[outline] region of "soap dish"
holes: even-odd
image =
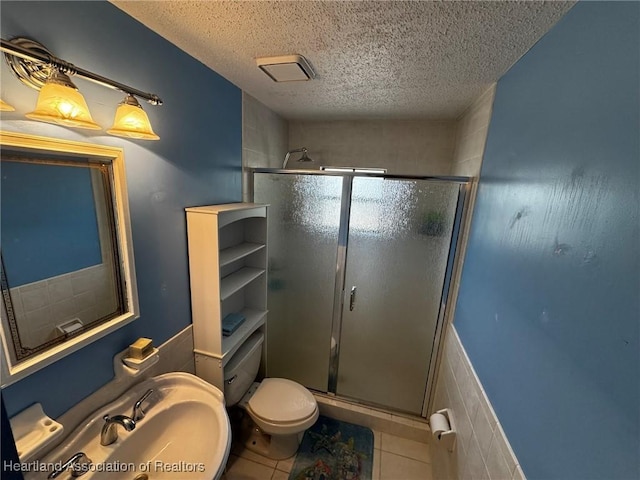
[[[19,458],[23,462],[25,462],[54,441],[61,436],[64,430],[63,425],[48,417],[44,412],[40,403],[37,403],[29,407],[10,419],[10,422]]]
[[[114,371],[116,378],[129,377],[137,377],[154,365],[159,361],[160,357],[158,348],[153,348],[153,352],[143,359],[135,359],[129,356],[129,349],[124,350],[115,355],[113,361]]]
[[[130,357],[123,357],[122,361],[123,361],[125,365],[135,370],[143,370],[155,364],[159,359],[159,352],[158,348],[153,348],[153,351],[146,357],[142,359],[138,359]]]

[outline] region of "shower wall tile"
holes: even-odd
[[[289,149],[307,147],[314,163],[297,164],[293,160],[289,168],[319,169],[320,166],[343,166],[385,168],[392,174],[425,175],[448,175],[452,167],[457,122],[446,120],[442,121],[426,120],[342,120],[338,121],[291,121],[289,125]]]
[[[516,464],[516,463],[507,460],[507,457],[503,453],[504,449],[503,448],[504,442],[500,433],[496,431],[494,434],[493,440],[489,449],[486,453],[482,453],[486,459],[487,470],[492,473],[490,473],[491,478],[496,480],[512,478]]]
[[[254,167],[265,166],[269,166],[270,162],[269,155],[266,153],[260,151],[256,151],[248,149],[243,149],[243,163],[246,163],[247,166]]]
[[[70,298],[65,300],[60,301],[52,305],[52,312],[54,318],[62,319],[69,319],[74,318],[74,315],[77,315],[76,303],[74,298]]]
[[[522,468],[518,465],[517,465],[514,471],[514,473],[512,479],[515,480],[525,480],[526,478],[523,473]]]
[[[79,318],[84,322],[88,322],[96,318],[97,312],[96,307],[103,307],[98,300],[106,302],[113,308],[115,300],[111,294],[107,299],[105,292],[110,290],[111,282],[107,269],[104,264],[100,264],[10,289],[11,297],[15,315],[18,319],[22,318],[27,320],[20,323],[20,332],[24,345],[34,346],[57,337],[56,325],[73,318]]]
[[[495,90],[495,83],[477,99],[461,116],[458,120],[451,174],[456,175],[477,177],[479,174],[490,121]]]
[[[449,325],[437,381],[433,412],[443,408],[448,408],[452,410],[458,433],[456,447],[453,455],[433,442],[431,446],[431,452],[434,478],[438,480],[447,479],[477,479],[502,480],[516,478],[521,479],[525,478],[517,459],[463,347],[453,325]]]
[[[477,180],[480,174],[487,134],[491,117],[495,88],[495,83],[469,107],[458,120],[454,155],[450,174],[472,177],[466,211],[465,224],[459,246],[460,251],[454,267],[451,294],[447,316],[448,329],[444,351],[440,357],[440,364],[432,411],[450,407],[453,411],[459,434],[455,452],[451,454],[435,446],[432,451],[434,479],[473,479],[477,478],[510,479],[514,473],[518,462],[509,447],[501,448],[508,443],[481,385],[451,323],[455,309],[455,305],[477,189]]]
[[[493,442],[496,424],[496,419],[490,414],[485,413],[487,407],[483,404],[478,410],[473,420],[473,426],[475,435],[478,440],[483,458],[489,458],[489,453],[492,446],[496,446],[498,444]]]
[[[73,292],[72,283],[70,278],[66,276],[55,278],[47,281],[50,299],[51,303],[55,304],[69,298],[73,296]]]
[[[249,182],[247,167],[281,167],[288,148],[289,127],[287,121],[250,95],[243,91],[242,152],[243,178],[243,201],[250,201]]]
[[[13,309],[14,311],[14,315],[18,318],[22,317],[25,313],[22,301],[22,297],[19,290],[15,289],[10,289],[11,296]]]
[[[482,155],[474,156],[466,160],[461,161],[454,164],[455,172],[454,170],[453,174],[458,176],[477,177],[480,171],[482,160]]]
[[[22,287],[18,287],[21,293],[22,301],[25,311],[30,312],[40,309],[49,305],[49,296],[46,282],[38,282]]]
[[[484,151],[491,117],[496,84],[493,84],[464,112],[457,122],[456,141],[451,171],[451,175],[471,177],[468,193],[468,199],[465,206],[465,213],[464,224],[458,246],[459,252],[456,257],[451,283],[450,301],[448,305],[446,323],[450,324],[453,319],[460,283],[460,279],[466,251],[472,218]],[[450,358],[456,374],[461,375],[463,387],[467,385],[468,379],[459,368],[459,359],[455,358],[456,352],[450,352],[454,357]],[[468,417],[473,421],[476,411],[472,410]]]

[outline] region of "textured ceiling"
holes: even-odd
[[[114,4],[257,99],[288,119],[403,118],[455,118],[492,83],[496,80],[566,13],[574,2],[504,2],[482,1],[461,2],[333,1],[123,1],[115,0]],[[308,82],[275,83],[256,67],[255,57],[300,53],[310,61],[319,76]]]

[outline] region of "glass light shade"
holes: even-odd
[[[147,115],[139,104],[134,100],[135,104],[128,103],[129,98],[119,105],[116,111],[114,125],[106,132],[112,135],[137,139],[152,140],[159,140],[160,137],[153,132]]]
[[[33,112],[26,114],[26,118],[72,127],[99,130],[101,127],[94,122],[89,112],[87,104],[84,98],[80,92],[70,87],[52,82],[48,82],[41,89],[38,98],[36,108]]]
[[[15,108],[2,100],[1,98],[0,101],[0,111],[6,111],[10,112],[11,111],[15,111]]]

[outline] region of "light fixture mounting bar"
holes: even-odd
[[[35,45],[40,45],[33,40],[20,38],[10,40],[0,39],[1,43],[0,48],[5,54],[12,55],[28,61],[50,64],[54,66],[63,72],[68,74],[77,76],[106,87],[139,97],[154,105],[162,105],[162,101],[156,94],[144,92],[76,66],[51,54],[45,53],[48,51],[42,45],[39,49],[31,48],[26,48],[19,44],[27,41]]]

